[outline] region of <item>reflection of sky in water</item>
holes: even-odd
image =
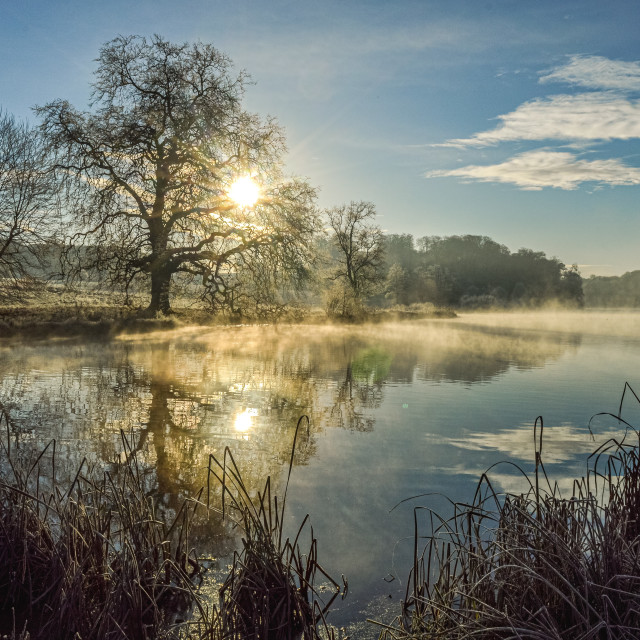
[[[56,436],[71,476],[85,454],[94,463],[110,462],[120,450],[120,429],[131,434],[155,492],[171,507],[171,494],[189,495],[205,483],[208,454],[220,457],[228,445],[239,464],[251,491],[261,490],[268,474],[282,490],[295,424],[303,413],[311,417],[311,429],[301,435],[287,503],[291,525],[309,513],[319,543],[320,561],[333,576],[347,575],[351,593],[333,617],[338,624],[371,611],[371,601],[392,603],[400,597],[409,566],[414,505],[422,505],[447,513],[448,500],[470,500],[480,473],[506,458],[530,473],[534,465],[533,423],[538,414],[544,417],[543,459],[550,477],[564,489],[584,473],[587,454],[608,438],[621,436],[620,426],[610,418],[598,418],[592,425],[595,441],[590,438],[586,424],[596,411],[616,411],[623,383],[638,371],[640,344],[628,330],[618,339],[604,317],[597,328],[580,334],[563,332],[572,322],[564,315],[560,326],[499,329],[487,314],[478,327],[477,317],[453,322],[326,328],[311,327],[218,329],[119,340],[109,344],[55,343],[0,346],[0,401],[10,409],[22,442],[44,443]],[[490,471],[493,483],[503,490],[519,490],[524,486],[516,468],[501,464]],[[640,424],[640,411],[630,402],[623,413],[634,424]],[[429,493],[425,496],[390,510],[404,498]]]

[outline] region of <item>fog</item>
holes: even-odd
[[[586,310],[574,311],[555,309],[538,311],[488,312],[461,313],[456,322],[477,326],[508,328],[523,330],[532,330],[557,331],[580,334],[625,337],[640,337],[640,311],[630,310]]]

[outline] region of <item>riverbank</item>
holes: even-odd
[[[205,310],[177,307],[170,316],[160,315],[150,318],[140,309],[95,304],[82,306],[68,305],[24,305],[0,306],[0,338],[23,337],[41,339],[52,337],[66,338],[81,337],[105,339],[123,334],[165,331],[187,327],[209,327],[245,324],[314,324],[318,325],[375,323],[429,319],[439,319],[456,318],[456,313],[449,309],[436,308],[432,305],[421,305],[412,307],[368,310],[358,317],[346,319],[330,318],[319,308],[297,309],[274,320],[239,317],[226,314],[214,314]]]

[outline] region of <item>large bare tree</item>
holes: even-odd
[[[90,111],[79,111],[61,99],[37,109],[43,120],[42,128],[57,155],[56,165],[68,185],[68,210],[78,228],[70,240],[69,258],[74,257],[76,266],[107,274],[111,283],[128,290],[131,283],[145,276],[150,284],[149,313],[170,312],[170,287],[175,274],[184,273],[196,277],[219,304],[242,277],[241,269],[252,254],[268,252],[276,270],[303,273],[307,265],[309,240],[316,228],[315,191],[303,180],[283,179],[280,162],[286,147],[281,130],[272,119],[263,119],[242,109],[241,103],[247,79],[244,73],[234,74],[230,60],[209,44],[173,44],[157,36],[150,38],[133,36],[116,38],[103,46],[98,57]],[[259,202],[252,206],[237,205],[227,193],[236,178],[249,175],[261,186]]]
[[[35,275],[42,275],[56,222],[56,184],[52,174],[47,170],[46,149],[36,130],[31,129],[26,123],[17,121],[13,116],[0,111],[0,296],[20,294],[26,282],[32,281]]]

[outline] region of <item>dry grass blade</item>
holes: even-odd
[[[264,490],[253,498],[242,480],[242,476],[230,451],[226,448],[222,462],[211,455],[208,472],[219,481],[222,487],[222,514],[234,521],[242,530],[242,550],[234,556],[232,569],[220,592],[223,635],[229,639],[284,640],[303,637],[310,640],[320,637],[319,627],[323,626],[328,635],[332,634],[324,622],[324,615],[340,590],[339,585],[327,575],[318,562],[316,541],[311,530],[311,542],[308,550],[304,555],[300,548],[300,538],[309,520],[306,516],[293,539],[283,539],[284,519],[284,507],[298,433],[306,417],[302,417],[297,424],[285,490],[281,503],[271,493],[271,481],[267,479]],[[320,603],[316,586],[317,575],[333,586],[333,594],[328,603]]]
[[[567,500],[548,480],[542,462],[542,419],[538,418],[535,425],[535,472],[528,491],[519,495],[498,495],[485,474],[480,481],[471,505],[455,505],[452,518],[446,519],[430,514],[431,534],[424,552],[417,551],[420,509],[415,509],[415,558],[404,607],[394,626],[381,629],[382,639],[462,639],[505,640],[513,638],[579,640],[630,640],[640,636],[640,453],[637,432],[620,417],[624,392],[618,415],[608,414],[629,428],[627,434],[636,433],[634,444],[611,441],[592,455],[587,476],[574,482],[573,495]],[[640,402],[636,394],[627,383],[624,389]],[[544,474],[546,489],[541,486],[540,473]]]

